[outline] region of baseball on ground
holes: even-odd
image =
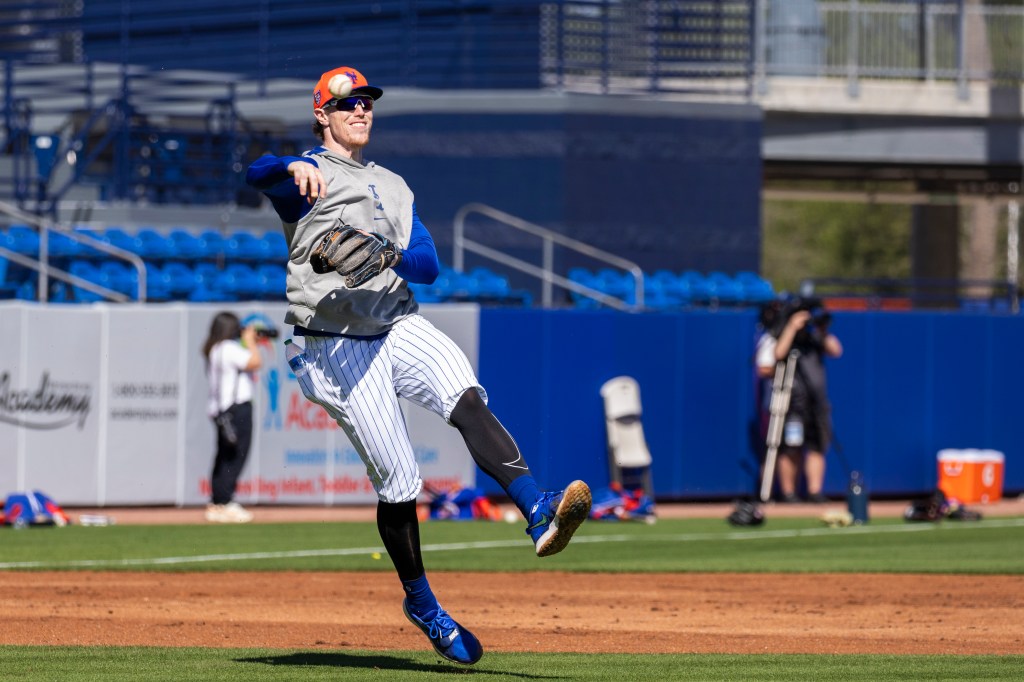
[[[339,74],[332,77],[328,83],[328,89],[333,96],[338,98],[347,97],[352,91],[352,80],[345,75]]]

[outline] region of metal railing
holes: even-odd
[[[786,13],[780,0],[757,0],[756,53],[757,92],[765,92],[767,76],[788,75],[847,79],[850,95],[856,95],[858,82],[863,79],[902,79],[956,83],[960,96],[965,98],[968,81],[1019,83],[1024,79],[1024,7],[976,4],[958,0],[943,2],[932,0],[899,0],[884,2],[861,0],[789,4],[789,11],[800,5],[802,11]]]
[[[49,236],[51,232],[57,232],[77,242],[115,258],[127,261],[137,271],[137,302],[146,302],[147,288],[145,263],[138,255],[87,235],[70,230],[62,229],[49,219],[25,212],[10,204],[0,202],[0,213],[38,229],[39,235],[39,258],[33,258],[0,246],[0,257],[37,272],[37,297],[40,303],[47,303],[49,299],[49,282],[50,278],[84,289],[114,302],[128,302],[132,300],[128,295],[108,288],[72,274],[50,264]]]
[[[642,269],[635,263],[486,205],[478,203],[470,203],[460,208],[454,219],[453,232],[453,268],[461,272],[465,266],[465,252],[469,251],[539,279],[542,283],[542,303],[544,307],[551,307],[553,303],[552,291],[554,285],[593,299],[610,307],[626,311],[638,311],[644,309],[644,279]],[[629,302],[573,281],[554,272],[554,248],[555,244],[627,271],[634,277],[634,303]],[[467,219],[471,214],[480,214],[511,228],[540,238],[542,242],[542,263],[540,267],[490,247],[465,235]]]

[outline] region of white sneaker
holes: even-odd
[[[224,522],[224,505],[208,504],[205,511],[205,518],[207,522]]]
[[[236,502],[231,502],[224,505],[217,505],[211,504],[207,506],[205,517],[207,521],[219,523],[246,523],[251,521],[253,517],[252,513],[246,510]]]

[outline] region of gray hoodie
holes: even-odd
[[[340,222],[386,237],[402,248],[408,247],[412,227],[413,193],[400,176],[371,162],[365,165],[323,148],[305,154],[315,159],[327,185],[326,198],[319,198],[309,212],[296,223],[284,223],[283,228],[290,250],[287,271],[287,297],[289,305],[284,322],[316,330],[355,336],[372,336],[386,332],[397,321],[417,312],[418,306],[404,281],[390,269],[355,289],[346,289],[342,276],[336,273],[316,274],[309,263],[309,256],[326,231]]]

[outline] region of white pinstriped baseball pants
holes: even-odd
[[[305,336],[305,357],[309,370],[297,379],[306,399],[321,405],[346,433],[366,466],[367,473],[380,500],[391,503],[407,502],[416,498],[422,487],[422,481],[398,397],[402,397],[435,413],[450,422],[450,414],[466,389],[476,388],[486,403],[487,397],[463,351],[446,335],[417,313],[397,322],[385,337],[372,340],[314,336]]]

